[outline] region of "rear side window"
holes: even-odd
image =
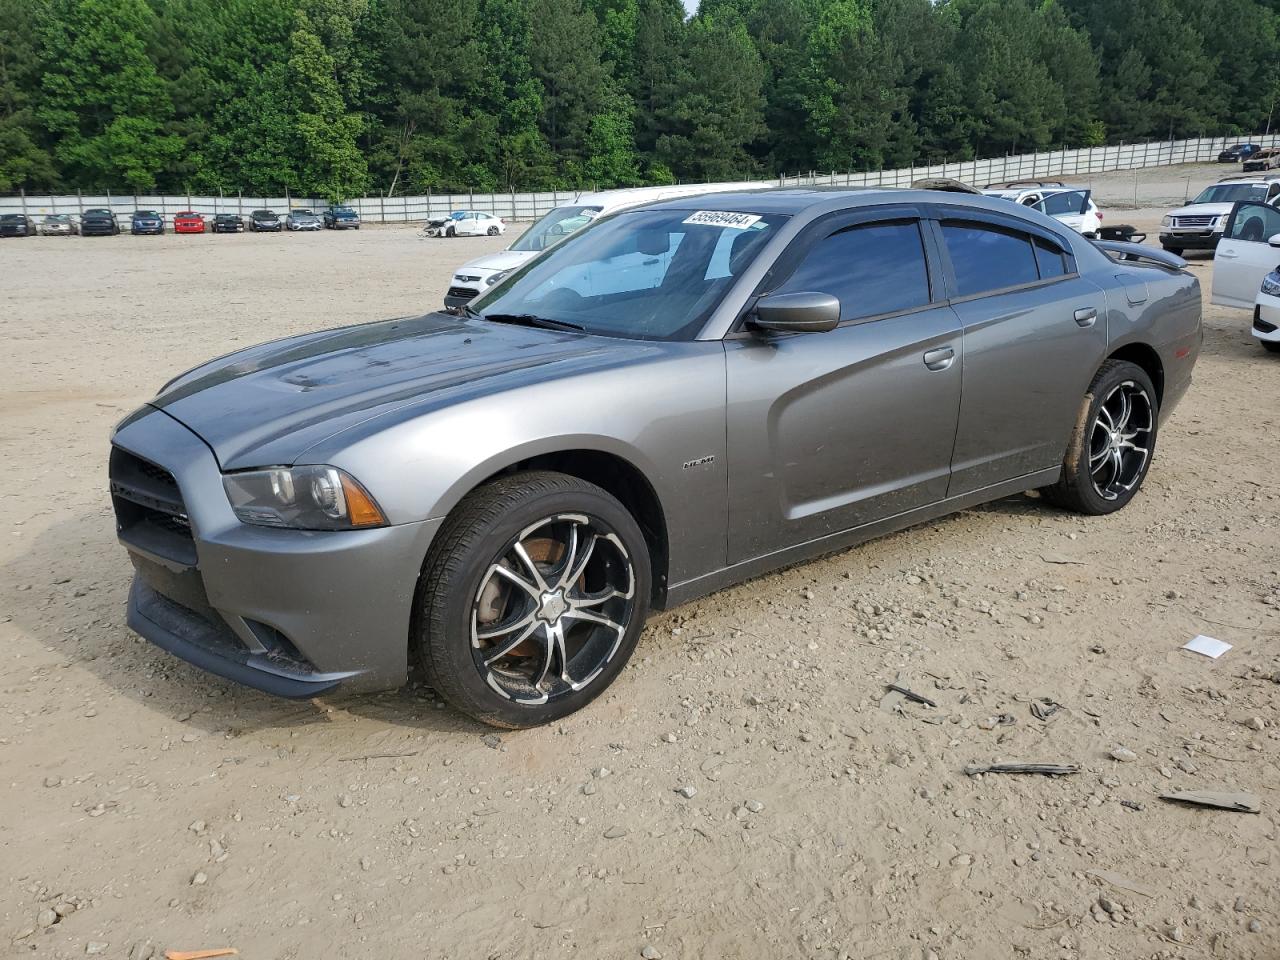
[[[929,277],[923,243],[916,221],[900,221],[851,227],[832,234],[815,244],[777,292],[815,291],[835,295],[841,301],[841,320],[845,321],[901,312],[926,305],[930,302]]]
[[[1033,242],[1040,279],[1050,279],[1066,275],[1067,271],[1065,257],[1061,249],[1041,238],[1035,237]]]
[[[986,224],[943,222],[942,230],[955,274],[958,296],[964,297],[1036,282],[1040,277],[1036,254],[1029,236]]]

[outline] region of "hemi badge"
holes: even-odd
[[[683,469],[687,470],[695,467],[712,463],[715,458],[713,454],[683,463]]]

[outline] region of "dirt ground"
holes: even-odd
[[[345,233],[0,241],[3,355],[0,359],[0,494],[6,532],[0,549],[0,949],[15,956],[145,958],[153,951],[237,946],[244,958],[845,958],[1280,958],[1280,642],[1279,362],[1251,341],[1245,312],[1206,307],[1206,342],[1192,389],[1166,428],[1143,494],[1119,515],[1092,520],[1049,510],[1032,498],[1006,499],[739,587],[653,619],[620,682],[590,709],[549,728],[499,735],[454,716],[420,686],[371,699],[286,703],[211,678],[134,637],[122,621],[130,567],[114,536],[105,478],[110,427],[178,370],[252,342],[333,325],[420,312],[438,304],[452,267],[499,240],[422,241],[407,227]],[[1261,798],[1261,815],[1197,809],[1157,799],[1176,789],[1246,790]],[[1076,776],[966,776],[965,765],[999,760],[1077,763]],[[899,676],[939,705],[881,709],[887,684]],[[1234,644],[1218,662],[1178,650],[1199,632]],[[1153,231],[1162,209],[1141,209],[1123,218]],[[1191,267],[1208,290],[1212,262],[1200,254]],[[1045,721],[1033,714],[1034,697],[1062,705]]]

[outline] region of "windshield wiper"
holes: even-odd
[[[581,332],[585,332],[585,327],[571,322],[538,316],[533,314],[512,314],[496,313],[484,314],[471,310],[477,317],[494,322],[556,330],[569,330]]]

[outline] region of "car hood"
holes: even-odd
[[[505,250],[500,252],[485,255],[468,261],[456,270],[455,273],[467,273],[473,270],[498,271],[509,270],[523,265],[538,255],[538,251],[519,251]]]
[[[660,351],[658,344],[596,337],[457,318],[439,313],[330,330],[268,343],[234,353],[191,370],[166,385],[150,405],[165,411],[202,438],[211,448],[224,470],[294,463],[315,444],[373,418],[412,404],[422,412],[540,380],[563,377],[632,361]]]
[[[1235,204],[1230,203],[1202,203],[1189,205],[1170,211],[1168,215],[1173,217],[1184,216],[1216,216],[1228,214]]]

